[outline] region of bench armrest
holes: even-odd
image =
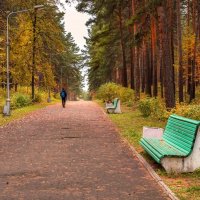
[[[163,135],[164,129],[155,127],[150,127],[144,126],[143,129],[143,136],[141,137],[146,138],[156,138],[161,139]]]

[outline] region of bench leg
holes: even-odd
[[[199,159],[200,151],[200,128],[197,134],[196,138],[192,152],[188,157],[182,158],[175,157],[169,158],[171,157],[166,157],[162,158],[161,163],[162,165],[168,173],[175,172],[175,173],[188,172],[192,172],[200,168],[200,157]]]
[[[107,113],[112,114],[114,113],[114,109],[110,108],[108,108],[107,111]]]

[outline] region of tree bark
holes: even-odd
[[[124,41],[123,27],[122,22],[123,24],[122,19],[122,13],[121,4],[119,7],[119,19],[120,35],[121,41],[122,57],[123,66],[122,75],[122,84],[124,87],[128,87],[127,71],[126,58],[125,46]]]
[[[176,4],[177,8],[177,30],[178,46],[178,57],[179,73],[179,102],[183,102],[183,72],[182,55],[182,38],[181,21],[181,17],[180,4],[180,0],[177,0],[177,6]]]
[[[155,22],[156,23],[154,18],[152,15],[151,20],[151,36],[152,52],[152,59],[153,75],[153,96],[156,97],[157,97],[158,93],[157,86],[158,88],[157,79],[157,42],[156,44],[157,40],[156,30],[156,26]]]
[[[150,45],[148,41],[147,40],[145,47],[145,56],[146,60],[145,58],[146,62],[145,64],[146,72],[146,76],[145,81],[146,79],[145,92],[146,94],[151,97],[152,95],[151,87],[152,83],[151,67],[150,62],[150,53],[149,55],[150,49]]]
[[[191,84],[191,59],[189,53],[190,55],[189,50],[190,52],[189,46],[189,42],[188,45],[188,65],[187,69],[188,67],[187,74],[187,92],[190,96]],[[188,7],[187,14],[187,21],[188,31],[188,35],[189,35],[190,19],[190,0],[188,0],[188,2],[187,9]]]
[[[130,83],[131,89],[133,89],[134,91],[135,87],[135,81],[134,68],[134,64],[135,54],[134,49],[131,45],[130,50]],[[132,12],[132,2],[133,4],[132,0],[130,2],[129,13],[129,17],[130,19],[133,13]],[[131,27],[129,27],[129,34],[131,35],[133,34],[134,36],[134,29]]]
[[[142,45],[141,52],[140,65],[141,73],[140,71],[141,75],[141,92],[144,93],[145,91],[145,65],[144,67],[145,63],[144,60],[146,59],[144,58],[145,54],[144,42],[144,40]]]
[[[135,57],[134,56],[135,60],[134,71],[135,77],[135,96],[136,100],[140,99],[140,75],[139,60],[139,48],[138,44],[134,44],[136,45],[135,48],[135,55],[134,53]],[[132,0],[132,10],[133,16],[135,15],[136,5],[136,0]],[[137,22],[135,22],[134,25],[134,37],[137,33]]]
[[[200,24],[199,16],[197,11],[199,10],[199,6],[196,1],[197,0],[193,0],[193,20],[192,18],[193,24],[193,31],[195,35],[195,40],[193,52],[192,64],[191,71],[191,80],[190,97],[190,103],[194,98],[195,100],[195,96],[196,84],[195,86],[196,80],[195,81],[196,77],[196,58],[197,48],[198,32],[199,22]]]
[[[171,35],[169,30],[170,26],[169,12],[171,1],[172,0],[167,0],[167,4],[164,2],[163,2],[161,7],[160,5],[157,9],[158,14],[160,22],[160,24],[162,32],[162,42],[163,50],[162,48],[163,54],[163,66],[165,79],[164,83],[165,87],[165,98],[166,106],[169,110],[170,109],[175,107],[175,92],[174,73],[172,60],[172,56],[171,43],[168,42],[171,41]]]

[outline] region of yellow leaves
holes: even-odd
[[[183,56],[187,58],[188,58],[188,55],[190,59],[191,58],[193,57],[194,50],[195,38],[195,34],[190,31],[191,30],[186,29],[184,32],[183,37]]]
[[[38,66],[38,72],[43,74],[43,85],[47,86],[51,88],[53,88],[56,84],[54,77],[54,75],[53,70],[51,65],[47,63],[44,63]]]
[[[190,27],[186,27],[184,31],[183,32],[183,39],[182,43],[183,47],[183,66],[185,70],[185,73],[189,74],[188,73],[188,67],[191,66],[191,63],[190,63],[193,59],[194,58],[195,40],[195,35]],[[197,44],[196,61],[196,67],[197,65],[196,76],[197,78],[200,77],[200,43]]]

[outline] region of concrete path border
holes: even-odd
[[[160,186],[167,195],[173,200],[179,200],[179,199],[163,181],[160,177],[153,169],[149,163],[138,153],[135,149],[126,139],[122,139],[129,147],[133,153],[134,154],[135,154],[140,161],[146,169],[147,169],[150,174]]]
[[[169,197],[172,200],[179,200],[179,199],[171,190],[163,181],[160,177],[154,170],[148,162],[142,157],[128,141],[124,138],[120,137],[123,142],[129,147],[133,154],[134,155],[136,155],[139,160],[147,170],[154,179],[162,189]],[[101,108],[102,112],[106,115],[109,120],[114,124],[110,118],[109,119],[108,115],[102,107]],[[119,133],[120,131],[116,126],[115,124],[116,131]]]

